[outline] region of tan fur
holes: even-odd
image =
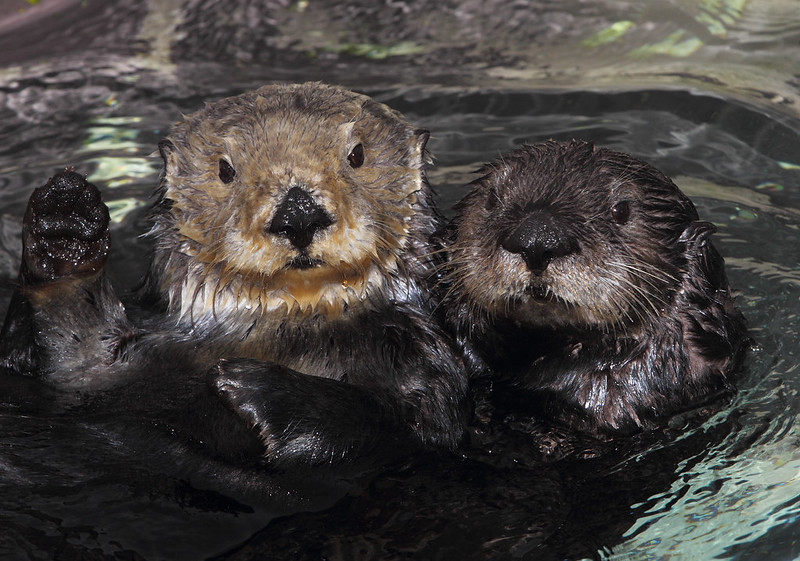
[[[194,321],[210,315],[251,313],[255,316],[318,313],[330,318],[362,302],[373,292],[389,295],[394,277],[403,276],[412,243],[409,232],[417,227],[412,223],[418,208],[417,193],[423,188],[424,136],[389,109],[362,95],[318,83],[292,86],[272,86],[207,105],[205,109],[185,117],[168,138],[174,148],[165,152],[166,168],[162,186],[164,199],[172,202],[167,214],[156,214],[157,256],[160,289],[168,296],[172,309],[184,320]],[[307,255],[322,265],[302,270],[286,268],[299,252],[284,238],[267,233],[275,209],[294,185],[304,188],[335,221],[331,226],[316,233]],[[347,155],[358,142],[364,146],[364,165],[354,169],[348,164]],[[237,172],[230,185],[219,179],[219,160],[225,158]]]

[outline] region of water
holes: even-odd
[[[755,342],[738,382],[739,392],[728,406],[667,430],[620,443],[611,455],[541,463],[524,417],[472,436],[476,446],[463,458],[423,458],[345,490],[334,489],[312,500],[278,498],[265,504],[209,491],[167,475],[161,467],[108,445],[109,437],[75,423],[68,406],[44,389],[7,376],[0,379],[0,557],[5,559],[224,558],[539,559],[602,557],[613,559],[792,559],[800,556],[800,442],[798,360],[800,285],[800,25],[793,2],[541,2],[525,7],[509,2],[361,4],[357,2],[217,3],[212,1],[115,3],[41,2],[39,6],[3,0],[0,8],[0,192],[0,310],[6,308],[19,261],[19,221],[31,190],[61,168],[73,166],[100,186],[114,216],[111,272],[117,284],[133,287],[144,264],[143,211],[161,164],[151,153],[171,123],[206,100],[234,94],[270,81],[326,80],[365,91],[431,130],[435,165],[428,173],[446,213],[480,164],[529,140],[582,138],[641,157],[666,172],[693,199],[702,217],[718,225],[717,241]]]

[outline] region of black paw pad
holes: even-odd
[[[22,281],[28,283],[51,281],[70,276],[78,276],[97,272],[104,266],[110,245],[109,220],[108,209],[102,201],[99,190],[81,175],[72,171],[64,171],[54,176],[43,186],[35,190],[30,199],[23,222],[23,258]]]

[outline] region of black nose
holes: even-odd
[[[541,274],[553,259],[577,252],[578,246],[567,225],[558,222],[550,213],[543,210],[538,210],[528,213],[519,225],[501,241],[501,246],[511,253],[521,254],[529,270],[536,275]]]
[[[333,220],[321,206],[316,203],[308,192],[301,188],[295,186],[290,189],[276,210],[268,229],[270,233],[286,237],[296,248],[303,249],[310,245],[316,231],[326,228],[332,224]]]

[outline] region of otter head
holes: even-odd
[[[383,299],[395,280],[422,267],[417,259],[435,222],[423,169],[428,132],[411,126],[388,108],[362,95],[318,83],[287,86],[271,86],[209,104],[203,109],[184,118],[160,146],[165,168],[154,213],[156,244],[152,275],[171,302],[171,308],[185,318],[225,313],[336,314],[382,291]]]
[[[597,148],[584,142],[561,143],[552,141],[521,148],[484,167],[470,192],[458,206],[451,228],[449,277],[451,297],[470,310],[463,317],[489,320],[499,316],[531,327],[565,327],[630,333],[652,318],[665,314],[682,286],[694,250],[714,229],[709,223],[699,222],[695,207],[668,178],[652,167],[625,154]]]

